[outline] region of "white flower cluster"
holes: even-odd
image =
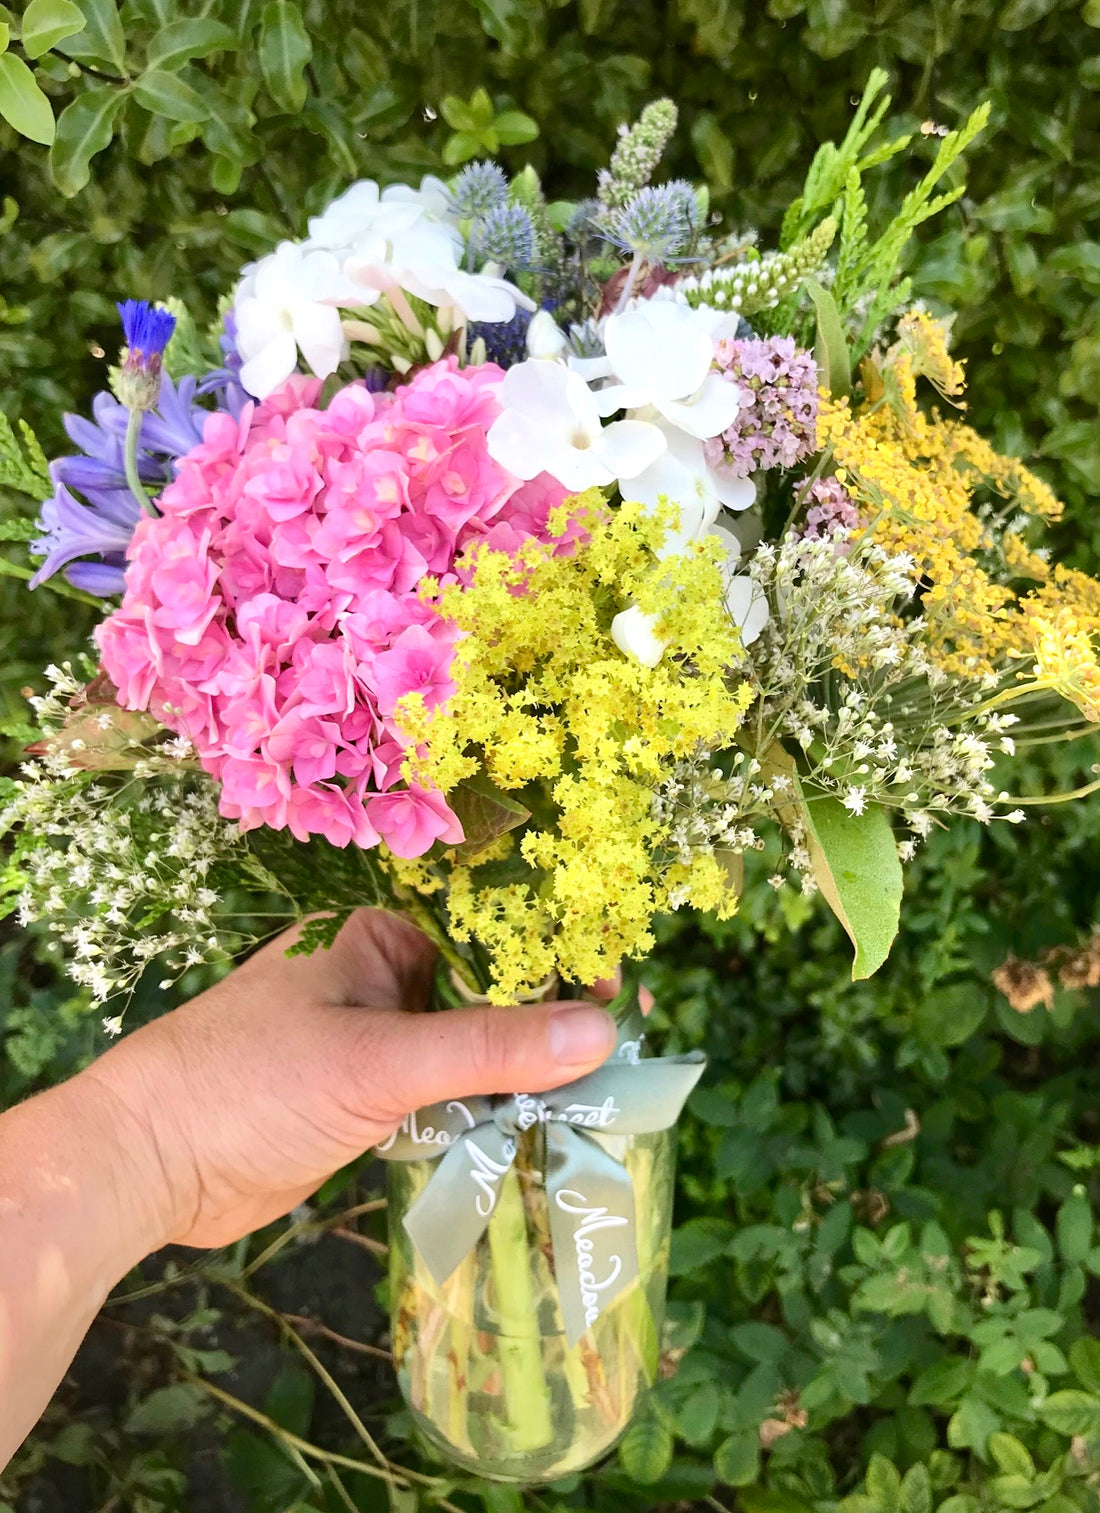
[[[603,354],[592,357],[570,356],[567,340],[544,311],[532,320],[528,341],[533,355],[507,372],[501,386],[502,413],[490,428],[487,447],[495,460],[517,476],[528,480],[546,472],[571,491],[616,486],[622,498],[655,507],[669,499],[680,505],[680,526],[665,541],[663,557],[683,552],[706,535],[717,535],[726,547],[728,566],[727,606],[748,645],[766,619],[766,603],[734,569],[741,550],[735,535],[718,523],[722,510],[739,512],[755,504],[754,483],[720,473],[707,463],[703,443],[730,428],[741,405],[738,390],[714,369],[714,342],[724,323],[713,311],[654,299],[638,302],[608,316],[598,328]],[[621,650],[649,667],[657,665],[665,649],[650,618],[634,605],[617,616],[611,631]]]
[[[512,319],[518,307],[533,308],[531,301],[490,266],[478,270],[462,267],[467,250],[446,184],[428,175],[418,189],[399,183],[381,190],[373,180],[358,181],[309,224],[309,236],[301,242],[284,241],[269,255],[245,268],[235,298],[233,313],[243,388],[258,398],[266,397],[298,369],[299,352],[316,376],[329,377],[348,354],[350,338],[381,345],[394,318],[420,339],[430,335],[428,357],[440,357],[443,337],[463,329],[468,320],[500,322]],[[428,334],[409,297],[435,309],[433,330]],[[372,320],[370,312],[382,304],[381,319]]]
[[[811,861],[800,816],[800,793],[835,796],[853,816],[875,804],[897,812],[911,832],[898,846],[905,861],[943,815],[965,814],[988,823],[1009,798],[989,781],[996,754],[1014,749],[1009,732],[1017,717],[990,707],[999,679],[950,680],[929,660],[922,644],[924,629],[914,598],[914,564],[910,558],[863,546],[838,529],[827,539],[786,538],[781,545],[760,544],[749,563],[749,577],[772,607],[772,618],[748,655],[748,675],[760,691],[738,735],[742,748],[718,766],[713,752],[681,764],[654,796],[655,810],[682,862],[701,851],[761,849],[757,824],[779,818],[791,842],[788,863],[812,892]],[[800,750],[797,783],[781,750]],[[1018,823],[1024,814],[1016,810],[1002,817]]]
[[[227,938],[217,874],[230,866],[239,871],[244,848],[238,828],[219,817],[214,785],[189,773],[138,784],[73,771],[54,758],[27,763],[17,793],[0,816],[0,834],[16,829],[16,862],[27,883],[19,901],[19,922],[47,921],[74,980],[99,1004],[131,988],[151,960],[164,957],[173,976],[203,961],[220,958],[249,942],[237,933]]]

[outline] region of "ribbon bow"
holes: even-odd
[[[395,1133],[374,1150],[387,1160],[441,1159],[439,1166],[404,1218],[406,1230],[437,1284],[442,1285],[481,1238],[495,1210],[501,1183],[513,1164],[519,1135],[538,1124],[545,1133],[545,1174],[551,1237],[566,1337],[572,1346],[638,1274],[632,1181],[625,1167],[601,1142],[601,1137],[652,1133],[672,1126],[705,1067],[705,1058],[697,1052],[675,1057],[638,1059],[639,1040],[621,1041],[613,1057],[594,1073],[546,1093],[452,1100],[410,1114]]]

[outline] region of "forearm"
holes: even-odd
[[[132,1135],[126,1110],[93,1074],[86,1074],[0,1115],[0,1470],[26,1437],[56,1389],[89,1326],[111,1289],[159,1240],[155,1212],[129,1179],[131,1158],[126,1145]]]

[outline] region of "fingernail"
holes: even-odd
[[[548,1040],[551,1055],[558,1064],[564,1066],[575,1066],[600,1060],[611,1053],[615,1036],[615,1024],[612,1016],[602,1009],[592,1004],[571,1003],[560,1006],[549,1021]]]

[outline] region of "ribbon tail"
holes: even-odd
[[[490,1124],[471,1130],[448,1149],[431,1176],[427,1185],[406,1213],[404,1227],[437,1285],[442,1285],[481,1238],[496,1207],[501,1182],[512,1164],[516,1149],[515,1140]]]
[[[572,1347],[638,1276],[634,1205],[631,1179],[624,1166],[591,1139],[572,1126],[551,1123],[546,1126],[548,1211],[560,1301],[567,1342]]]

